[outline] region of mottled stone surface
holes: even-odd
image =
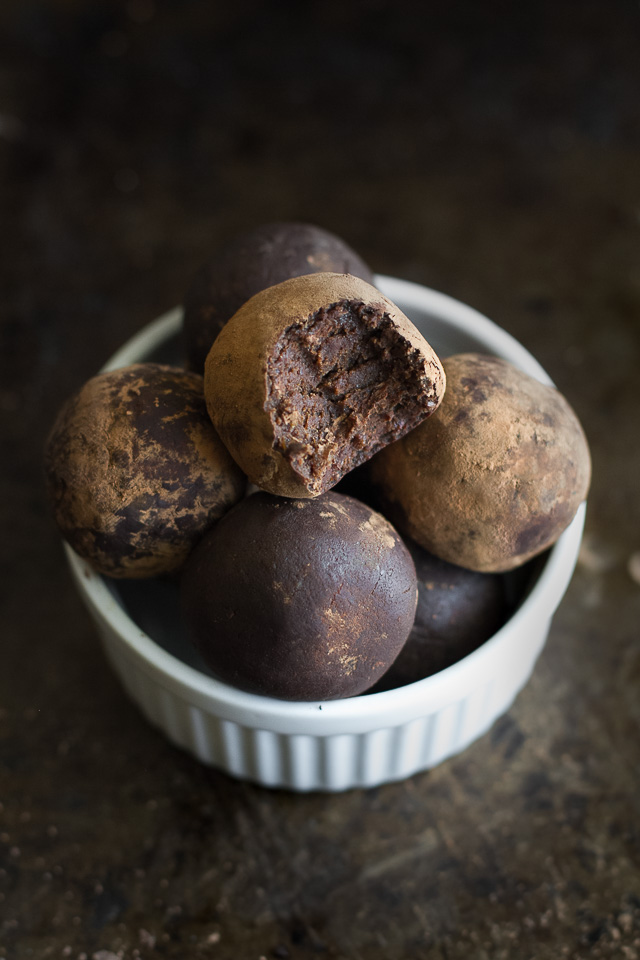
[[[235,3],[6,0],[0,8],[0,364],[3,665],[0,674],[0,958],[29,958],[342,958],[346,960],[542,960],[640,957],[640,603],[639,390],[640,347],[638,45],[640,10],[631,2],[431,5],[375,2],[288,6]],[[182,755],[146,724],[113,677],[69,577],[43,495],[40,452],[55,409],[136,329],[179,301],[202,255],[233,232],[276,219],[314,221],[343,237],[377,271],[417,280],[464,299],[501,323],[537,355],[578,412],[592,446],[594,475],[582,558],[530,683],[495,727],[461,756],[403,783],[334,796],[297,796],[241,784]]]

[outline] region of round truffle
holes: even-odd
[[[189,366],[199,372],[203,372],[205,360],[212,343],[224,325],[243,303],[261,290],[292,277],[319,272],[331,272],[351,274],[373,283],[373,273],[358,254],[336,235],[315,225],[293,222],[278,222],[264,225],[242,234],[230,243],[216,256],[200,267],[186,295],[184,307],[184,339]]]
[[[447,393],[435,416],[396,444],[381,451],[370,463],[371,478],[385,501],[385,511],[400,531],[439,557],[472,570],[495,572],[511,570],[551,546],[572,520],[589,487],[591,465],[587,441],[579,421],[566,399],[553,387],[541,383],[503,359],[475,353],[454,355],[443,362],[447,378]]]
[[[409,552],[394,528],[380,515],[354,499],[330,492],[313,500],[279,498],[259,491],[236,505],[198,544],[185,567],[181,587],[183,611],[193,642],[217,678],[246,691],[293,701],[326,700],[354,696],[371,687],[396,657],[409,634],[415,614],[417,590],[415,569]]]
[[[407,540],[407,544],[415,564],[418,584],[418,600],[415,620],[409,638],[391,667],[374,688],[374,692],[396,688],[418,681],[442,670],[468,655],[489,639],[506,621],[509,609],[504,575],[471,571],[437,558],[414,542]]]
[[[45,445],[45,469],[48,491],[57,525],[70,546],[99,572],[112,577],[149,577],[178,571],[194,545],[204,532],[244,495],[246,480],[215,432],[205,407],[202,376],[159,364],[141,363],[99,374],[87,382],[61,409]]]
[[[270,493],[292,497],[314,497],[331,488],[348,472],[432,414],[441,400],[445,385],[442,367],[434,351],[407,317],[374,287],[355,277],[330,272],[289,279],[255,295],[226,324],[210,350],[205,367],[205,396],[213,423],[233,457],[254,484]]]

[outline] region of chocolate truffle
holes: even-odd
[[[506,621],[508,614],[507,592],[504,575],[471,571],[437,558],[412,541],[406,541],[415,565],[418,583],[418,601],[415,619],[409,638],[391,667],[376,685],[373,692],[391,689],[415,682],[442,670],[471,653],[492,636]]]
[[[59,529],[72,548],[98,571],[112,577],[148,577],[177,571],[201,535],[245,493],[246,480],[215,432],[205,407],[202,376],[159,364],[140,363],[94,376],[62,407],[46,443],[45,470],[49,495]]]
[[[511,570],[552,545],[569,524],[588,491],[590,476],[590,454],[582,427],[566,399],[553,387],[540,383],[503,359],[479,354],[459,354],[444,361],[448,390],[435,416],[394,445],[381,451],[370,464],[370,476],[383,497],[386,512],[401,532],[441,558],[473,570],[495,572]]]
[[[319,272],[348,273],[373,283],[373,273],[361,258],[339,237],[315,225],[293,222],[278,222],[264,225],[242,234],[231,242],[215,257],[200,267],[186,295],[184,307],[184,337],[189,366],[201,373],[210,347],[224,325],[243,303],[261,290],[292,277]]]
[[[244,690],[281,699],[301,701],[324,700],[355,696],[370,687],[391,664],[409,635],[415,614],[417,591],[415,569],[409,551],[392,526],[383,517],[356,500],[330,492],[313,500],[280,498],[258,491],[237,504],[197,545],[185,567],[181,584],[183,614],[196,647],[217,678]]]
[[[374,287],[352,276],[321,273],[287,280],[255,295],[234,315],[213,344],[205,367],[205,395],[212,421],[233,457],[254,484],[270,493],[292,497],[313,497],[333,487],[343,476],[392,441],[406,433],[436,410],[446,386],[440,360],[409,319]]]

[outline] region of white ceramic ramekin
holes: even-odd
[[[546,639],[550,622],[571,578],[577,558],[585,516],[585,505],[537,569],[526,595],[508,622],[475,652],[434,676],[395,690],[324,703],[286,702],[242,692],[215,679],[198,659],[182,629],[175,583],[109,581],[95,574],[69,547],[65,547],[76,585],[96,623],[108,657],[126,689],[150,722],[163,730],[172,742],[231,775],[267,786],[303,790],[337,791],[398,780],[429,768],[471,745],[509,706],[528,679]],[[501,328],[471,308],[443,294],[405,281],[378,275],[376,285],[410,317],[441,356],[469,350],[498,354],[544,382],[552,381],[526,349]],[[182,314],[178,308],[145,327],[112,357],[105,370],[145,359],[180,362],[177,343]]]

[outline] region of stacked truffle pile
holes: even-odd
[[[62,407],[47,441],[44,464],[53,512],[63,537],[96,571],[112,578],[180,577],[183,615],[195,645],[217,678],[248,691],[289,700],[326,700],[401,686],[440,670],[477,648],[502,625],[509,612],[505,575],[553,545],[588,494],[590,455],[580,423],[562,395],[494,356],[466,353],[441,360],[410,320],[374,286],[371,270],[340,238],[309,224],[272,224],[246,234],[201,268],[184,299],[184,368],[144,362],[93,377]]]

